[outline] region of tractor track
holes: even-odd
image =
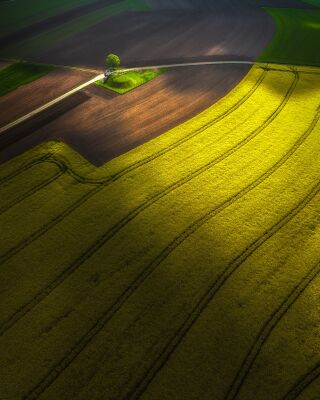
[[[88,200],[107,186],[120,178],[128,172],[132,172],[134,164],[130,167],[130,171],[123,170],[103,180],[95,180],[82,177],[74,171],[67,165],[68,174],[80,183],[100,185],[95,188],[70,206],[65,211],[54,218],[48,223],[35,232],[27,238],[1,255],[0,256],[0,263],[3,263],[19,252],[64,219]],[[255,84],[247,94],[238,102],[224,113],[219,115],[219,116],[197,130],[192,133],[196,133],[192,137],[204,131],[230,114],[243,104],[256,90],[265,78],[267,72],[265,69]],[[62,160],[56,160],[58,166],[59,163],[63,169],[66,165]],[[24,166],[20,171],[25,172],[26,168],[30,168],[33,164],[29,163],[28,166]],[[34,163],[38,163],[42,161],[42,159],[39,160],[35,160]],[[12,174],[9,176],[18,176],[18,171],[14,175]],[[184,139],[184,141],[189,140],[189,135]],[[145,162],[146,163],[152,161],[155,157]],[[165,153],[161,153],[157,157],[161,156]],[[136,168],[141,167],[140,163]],[[176,147],[181,144],[180,140],[179,143]],[[0,336],[1,334],[1,327],[0,329]]]
[[[251,369],[263,346],[283,317],[300,297],[308,286],[316,279],[320,272],[320,263],[317,263],[299,283],[291,292],[287,298],[283,302],[268,319],[260,331],[256,338],[236,376],[225,399],[228,400],[234,400],[240,391]]]
[[[306,205],[320,192],[320,181],[298,205],[282,218],[272,227],[249,245],[245,250],[229,263],[227,267],[210,286],[205,292],[179,328],[153,363],[151,367],[143,377],[127,395],[121,399],[134,400],[139,399],[150,383],[170,358],[171,356],[211,301],[226,282],[251,255],[268,240],[299,213],[303,210]],[[317,268],[320,270],[320,263]]]
[[[39,157],[35,157],[35,159],[22,166],[16,170],[9,174],[1,178],[0,179],[0,184],[6,183],[23,173],[31,168],[35,165],[40,164],[45,161],[52,156],[52,153],[48,153]]]
[[[174,190],[180,187],[194,178],[220,162],[224,160],[255,137],[271,123],[281,111],[287,103],[298,82],[298,74],[294,74],[295,78],[286,95],[275,111],[266,119],[264,123],[252,132],[252,133],[230,149],[210,162],[199,168],[168,187],[149,199],[132,211],[105,233],[96,241],[49,284],[27,303],[21,307],[9,318],[0,325],[0,337],[33,308],[38,304],[66,279],[71,275],[88,259],[127,224],[147,208]],[[10,250],[0,258],[1,263],[2,262],[18,252],[26,246],[24,242],[23,245]],[[98,187],[94,189],[95,193],[102,189]],[[33,239],[37,237],[31,235]],[[29,239],[27,244],[31,243]],[[86,195],[89,196],[90,192]]]
[[[295,383],[294,387],[284,396],[282,400],[294,400],[298,398],[303,391],[317,379],[320,377],[320,363],[317,363],[314,368],[307,372],[307,374],[302,377],[299,381]]]
[[[65,356],[65,357],[53,366],[42,380],[23,397],[26,400],[36,399],[48,388],[105,326],[115,314],[134,292],[169,255],[185,240],[213,217],[255,188],[269,177],[289,159],[293,153],[297,150],[307,137],[307,135],[303,135],[303,139],[301,138],[290,148],[286,154],[262,175],[253,182],[207,213],[195,221],[175,238],[169,245],[144,268],[136,278],[118,298],[101,316],[96,322]],[[275,119],[287,103],[295,89],[299,79],[299,75],[294,71],[295,77],[282,103],[278,109],[272,113],[271,118]]]
[[[59,166],[58,171],[52,176],[43,181],[36,185],[32,188],[16,198],[16,199],[11,202],[0,208],[0,216],[11,208],[23,201],[37,192],[49,185],[67,172],[67,169],[64,165],[63,167]],[[51,163],[55,165],[57,165],[56,163],[49,159],[48,159],[40,163],[43,165],[44,162]]]

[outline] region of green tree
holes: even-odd
[[[120,66],[121,62],[120,57],[115,54],[109,53],[111,54],[108,54],[105,61],[106,69],[115,69]]]

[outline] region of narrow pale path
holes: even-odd
[[[59,103],[68,97],[85,88],[89,86],[95,82],[103,78],[105,74],[100,74],[92,79],[76,87],[55,99],[51,101],[29,113],[6,125],[1,128],[0,129],[0,134],[2,134],[26,121],[32,117]]]
[[[95,77],[84,83],[76,87],[64,94],[40,107],[29,113],[6,125],[0,128],[0,134],[4,134],[4,133],[28,120],[62,101],[67,98],[96,82],[104,77],[104,74],[100,74]],[[206,61],[204,62],[197,62],[176,64],[172,64],[151,66],[136,67],[124,69],[118,71],[115,73],[121,73],[131,71],[151,69],[160,68],[172,68],[194,66],[220,65],[223,64],[236,64],[253,65],[257,64],[262,65],[262,63],[251,61]]]

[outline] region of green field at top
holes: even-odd
[[[48,65],[37,64],[21,63],[16,63],[0,70],[0,96],[4,95],[16,89],[21,86],[25,85],[46,75],[55,69],[55,67]]]
[[[154,79],[163,73],[166,69],[147,69],[149,70],[133,71],[129,71],[124,73],[118,74],[114,74],[110,76],[107,82],[99,81],[95,84],[120,94],[124,94],[132,90],[137,87],[142,85]]]
[[[266,8],[267,12],[273,17],[276,25],[276,32],[271,42],[259,58],[260,61],[271,62],[276,62],[288,64],[295,64],[320,66],[320,12],[316,9],[312,10],[283,8]]]
[[[106,19],[130,10],[145,11],[150,9],[144,0],[121,0],[121,1],[101,7],[97,10],[86,13],[69,21],[36,35],[29,37],[24,40],[11,44],[0,49],[0,56],[4,58],[28,58],[33,54],[49,48],[49,47],[62,41],[93,26]]]
[[[270,400],[319,399],[320,348],[320,68],[261,65],[253,67],[243,81],[225,97],[192,119],[99,168],[94,167],[62,142],[47,142],[2,165],[0,171],[0,222],[1,226],[0,281],[4,283],[0,292],[0,399],[85,400],[137,399],[146,400]]]
[[[308,3],[315,6],[319,6],[320,8],[320,0],[304,0],[306,4],[307,3]]]
[[[18,0],[16,1],[12,1],[0,2],[0,36],[2,35],[11,33],[25,27],[41,21],[49,17],[51,17],[80,6],[83,5],[92,3],[96,0],[28,0],[27,4],[22,0]]]

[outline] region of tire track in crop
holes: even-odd
[[[16,245],[12,247],[7,251],[0,256],[0,264],[2,264],[9,260],[12,257],[17,254],[33,242],[44,234],[51,229],[65,218],[73,211],[79,207],[94,195],[102,189],[98,185],[96,188],[90,191],[83,196],[75,203],[74,203],[63,212],[55,217],[48,223],[44,225],[25,239]],[[0,337],[1,335],[1,329],[0,327]]]
[[[280,160],[253,182],[194,222],[180,234],[153,260],[141,271],[135,279],[110,307],[106,310],[96,322],[65,356],[65,357],[52,367],[46,376],[32,389],[23,397],[26,400],[37,399],[58,377],[82,351],[91,341],[105,326],[114,315],[135,291],[163,261],[185,240],[210,219],[252,190],[276,171],[279,167],[285,163],[304,141],[308,137],[307,132],[300,138],[296,142]],[[279,107],[271,115],[272,120],[278,115],[287,103],[295,89],[299,79],[299,75],[295,72],[293,81],[284,99]],[[88,258],[88,252],[84,257]]]
[[[83,178],[69,167],[67,167],[70,175],[82,183],[101,184],[102,186],[94,189],[74,203],[63,212],[29,236],[29,237],[11,248],[0,256],[0,263],[4,263],[44,234],[51,229],[96,194],[105,188],[109,184],[115,181],[125,174],[121,170],[119,173],[107,178],[104,180],[91,180],[87,178]],[[208,124],[201,126],[202,131],[208,129],[204,127],[210,127],[224,118],[233,112],[248,100],[261,84],[263,81],[267,73],[267,69],[264,69],[258,80],[248,93],[237,103],[232,107]],[[120,172],[121,176],[117,176]],[[0,336],[1,334],[1,327],[0,329]],[[62,163],[64,162],[60,161],[58,162]]]
[[[320,183],[318,183],[299,205],[292,210],[287,215],[282,218],[269,230],[249,245],[240,255],[235,258],[205,292],[179,328],[166,345],[164,349],[158,356],[147,372],[128,394],[122,397],[122,399],[131,400],[139,399],[143,393],[155,377],[164,366],[205,309],[225,283],[252,254],[276,233],[296,216],[320,191]]]
[[[297,399],[302,392],[317,379],[320,377],[320,363],[317,363],[314,368],[307,372],[307,374],[302,377],[294,386],[283,398],[283,400],[293,400]]]
[[[35,157],[35,159],[22,166],[16,170],[0,179],[0,184],[7,183],[5,182],[9,181],[17,176],[31,168],[35,165],[40,164],[45,161],[52,156],[51,152],[46,154],[39,157]]]
[[[270,317],[263,326],[256,338],[236,376],[225,399],[228,400],[234,400],[240,391],[251,369],[263,346],[285,314],[299,298],[303,294],[304,290],[309,286],[320,273],[320,262],[309,271],[309,272],[292,291],[289,295]]]
[[[10,182],[14,178],[24,173],[35,166],[40,165],[46,162],[52,163],[56,165],[61,171],[65,171],[79,183],[92,183],[90,182],[86,182],[86,178],[81,176],[74,171],[70,167],[64,160],[61,160],[52,153],[48,152],[47,154],[37,157],[29,162],[23,165],[19,168],[8,175],[0,179],[0,184]]]
[[[165,196],[224,160],[242,147],[264,130],[276,117],[281,111],[287,103],[298,82],[298,74],[294,73],[294,79],[287,92],[285,97],[275,111],[266,119],[262,125],[257,128],[249,135],[240,142],[218,157],[172,184],[165,189],[157,193],[132,211],[106,232],[60,274],[27,303],[19,308],[14,314],[1,324],[0,329],[0,337],[19,320],[38,304],[66,279],[72,274],[88,259],[128,223],[153,204]],[[8,259],[8,255],[13,256],[11,249],[0,260]],[[101,188],[95,189],[95,192],[101,190]],[[19,252],[21,247],[19,246]]]
[[[52,183],[53,182],[55,181],[67,171],[67,169],[64,165],[61,169],[61,166],[58,166],[58,171],[52,176],[41,182],[20,196],[19,196],[14,200],[8,204],[0,208],[0,215],[7,211],[14,206],[18,204],[34,194]],[[48,159],[42,162],[43,165],[43,162],[54,163],[52,164],[58,165]]]

